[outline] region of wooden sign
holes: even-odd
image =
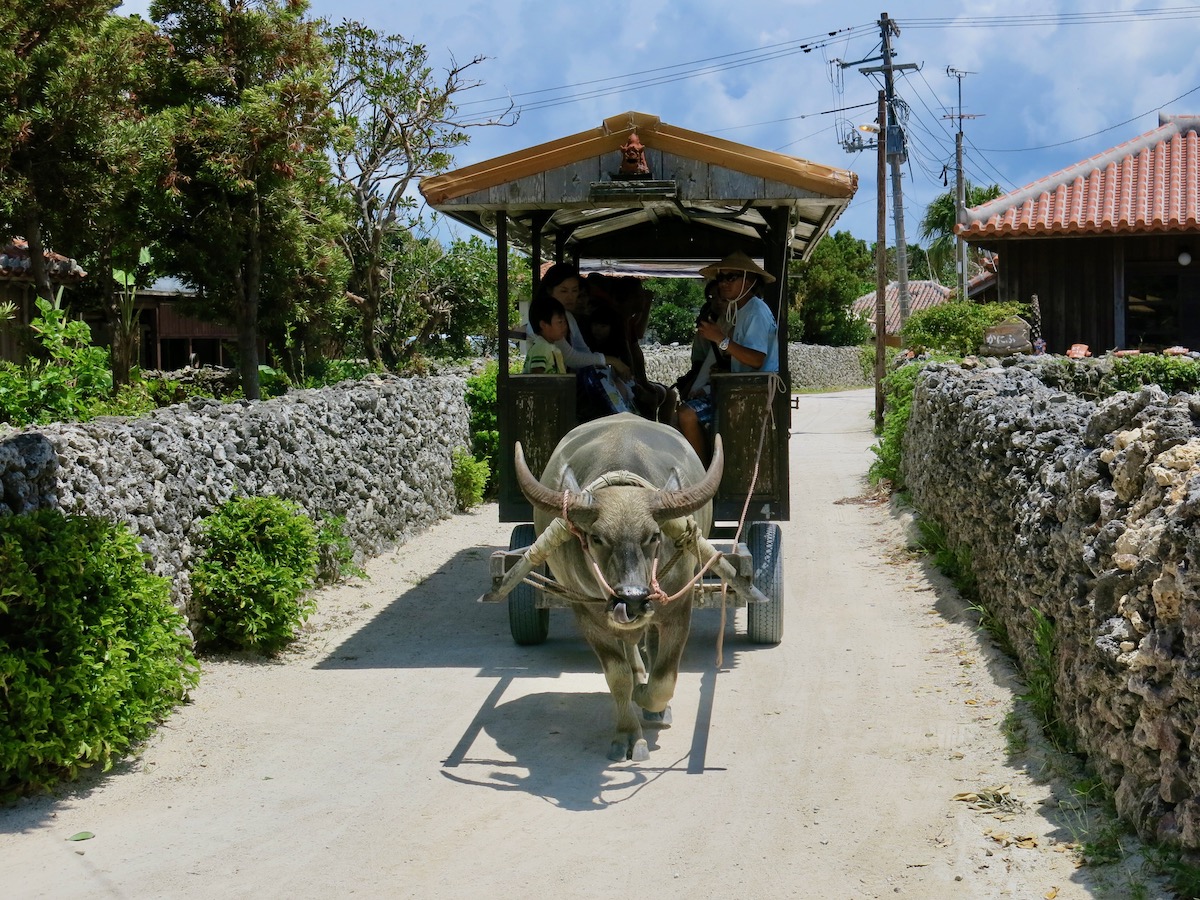
[[[1001,356],[1019,353],[1030,353],[1033,348],[1030,339],[1030,325],[1020,317],[1014,316],[1002,322],[987,328],[984,335],[984,343],[979,349],[980,355]]]

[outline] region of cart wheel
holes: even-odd
[[[539,591],[526,583],[519,583],[508,596],[507,605],[511,636],[516,643],[523,646],[541,644],[547,639],[549,625],[549,609],[536,607]],[[511,535],[509,550],[527,547],[537,538],[533,524],[523,524],[515,527]],[[544,571],[544,567],[540,567],[537,571]]]
[[[783,630],[784,596],[782,535],[778,524],[766,522],[753,522],[748,526],[747,545],[752,557],[753,569],[753,584],[769,598],[768,602],[747,604],[747,628],[750,641],[759,644],[777,644],[782,641]]]

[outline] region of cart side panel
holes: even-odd
[[[717,374],[712,377],[715,393],[715,431],[721,435],[725,458],[723,479],[714,500],[714,516],[717,521],[736,521],[740,519],[752,479],[754,488],[747,514],[747,521],[787,521],[790,513],[788,469],[788,443],[790,436],[790,406],[787,394],[776,392],[770,396],[774,415],[768,419],[760,460],[758,453],[768,395],[770,376],[754,374]],[[758,463],[757,480],[753,475]]]
[[[576,425],[576,383],[574,375],[512,375],[498,379],[497,402],[499,406],[499,515],[502,522],[532,522],[532,509],[516,482],[513,447],[520,440],[529,471],[540,476],[560,439]]]

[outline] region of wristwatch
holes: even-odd
[[[727,351],[730,344],[730,336],[726,336],[718,343],[718,348],[723,352]]]

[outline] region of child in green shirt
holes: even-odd
[[[532,339],[525,360],[523,372],[543,374],[568,374],[562,353],[554,344],[566,338],[568,333],[568,325],[564,307],[560,302],[552,298],[540,298],[531,305],[529,312],[529,322],[536,336]]]

